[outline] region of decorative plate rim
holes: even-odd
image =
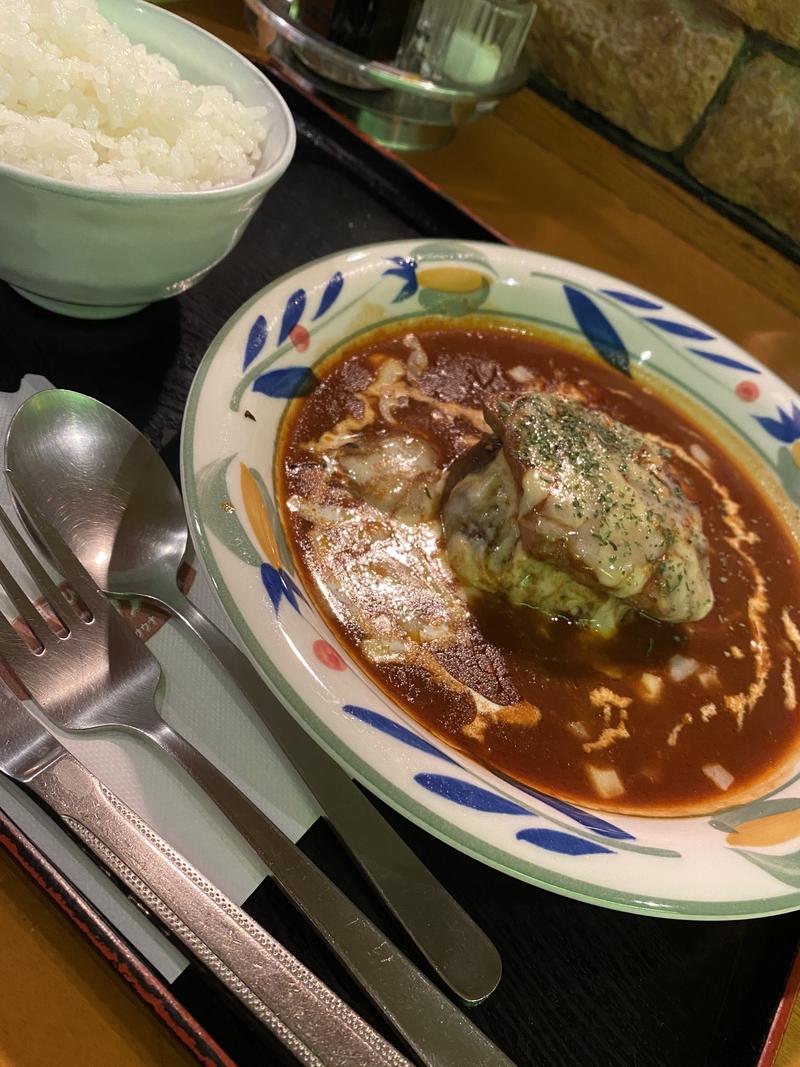
[[[420,237],[354,246],[312,260],[286,272],[257,291],[230,316],[216,334],[197,369],[187,399],[181,433],[180,464],[184,503],[197,557],[223,607],[247,649],[248,654],[278,698],[314,739],[366,788],[417,825],[479,861],[536,886],[579,901],[635,914],[704,921],[753,918],[786,913],[800,908],[800,890],[776,896],[724,901],[683,899],[630,892],[573,877],[509,853],[432,810],[386,778],[343,741],[297,691],[268,654],[240,610],[218,564],[201,517],[194,459],[194,443],[198,406],[208,372],[232,328],[258,303],[289,280],[327,263],[340,263],[358,254],[402,253],[427,239]],[[795,391],[758,360],[698,318],[637,285],[594,268],[531,250],[470,240],[457,242],[460,246],[504,257],[530,256],[549,277],[584,284],[586,272],[605,285],[628,290],[658,306],[661,312],[674,313],[698,329],[714,331],[714,338],[740,353],[751,363],[751,373],[766,373],[782,383],[793,400],[800,401]],[[698,821],[704,816],[691,816],[686,822]]]

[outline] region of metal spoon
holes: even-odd
[[[25,496],[48,518],[103,591],[118,598],[137,597],[165,608],[181,620],[204,642],[240,689],[306,783],[341,840],[391,912],[410,935],[441,979],[466,1003],[476,1003],[488,997],[500,980],[502,964],[494,945],[406,845],[344,771],[304,730],[271,692],[245,655],[181,593],[175,579],[188,545],[188,531],[180,493],[163,460],[138,429],[111,408],[81,393],[54,389],[37,393],[22,405],[11,420],[6,443],[6,462],[11,483],[24,487]]]

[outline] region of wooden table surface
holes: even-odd
[[[654,291],[712,324],[800,389],[800,269],[652,170],[526,90],[502,104],[494,115],[461,130],[449,147],[405,158],[411,165],[515,243],[599,268]],[[192,1062],[56,910],[0,852],[0,1067],[49,1067],[56,1062],[94,1067],[177,1067]],[[175,8],[253,56],[254,44],[243,25],[239,0],[187,0]],[[796,1012],[778,1055],[777,1067],[800,1067],[800,1017]]]

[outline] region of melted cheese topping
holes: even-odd
[[[747,615],[751,634],[750,647],[753,657],[754,678],[746,690],[724,695],[722,699],[726,709],[733,714],[740,730],[748,712],[752,710],[764,694],[772,664],[772,659],[766,642],[765,619],[770,607],[766,583],[762,571],[746,548],[758,541],[757,534],[746,528],[741,518],[739,505],[731,497],[727,487],[720,483],[706,464],[699,461],[686,450],[670,442],[670,448],[709,482],[722,506],[724,521],[729,531],[726,541],[751,572],[752,590],[747,602]],[[668,443],[656,437],[665,447]]]
[[[479,409],[433,396],[423,388],[428,364],[424,349],[409,334],[407,361],[386,355],[370,356],[374,379],[354,394],[355,409],[302,447],[321,462],[307,478],[308,488],[286,500],[286,507],[309,524],[307,541],[320,589],[333,614],[359,635],[361,653],[375,665],[418,669],[444,689],[468,701],[473,716],[458,727],[463,736],[490,749],[493,729],[535,730],[542,724],[542,710],[529,700],[515,699],[507,685],[500,704],[452,673],[445,662],[462,674],[458,659],[446,654],[468,645],[474,630],[467,597],[455,576],[443,542],[438,512],[446,472],[433,444],[415,435],[403,417],[410,404],[425,405],[465,449],[489,429]],[[724,541],[749,578],[743,634],[723,654],[739,663],[737,688],[724,690],[716,666],[675,654],[654,673],[649,669],[638,676],[636,700],[601,684],[590,691],[587,715],[564,725],[584,753],[601,753],[630,740],[637,720],[662,699],[664,684],[688,686],[690,708],[682,700],[681,713],[665,738],[668,748],[685,744],[684,729],[698,730],[718,717],[721,710],[732,716],[739,731],[765,692],[774,666],[765,624],[771,607],[768,585],[752,551],[759,539],[746,525],[726,486],[715,477],[713,459],[698,445],[686,449],[655,434],[642,435],[653,450],[668,450],[712,489],[726,532]],[[781,616],[786,637],[795,657],[780,657],[784,708],[794,710],[797,700],[793,663],[800,654],[800,630],[786,608]],[[605,800],[622,795],[626,789],[615,769],[586,763],[585,773]],[[541,505],[542,487],[526,474],[521,483],[520,513]],[[626,670],[601,658],[592,666],[612,678],[627,680]],[[516,372],[510,376],[529,389],[533,377]],[[691,673],[670,679],[668,662],[680,673],[691,662]]]

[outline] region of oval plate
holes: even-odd
[[[709,817],[669,819],[601,815],[509,784],[442,745],[376,688],[341,648],[300,587],[277,519],[272,475],[276,433],[288,402],[314,386],[313,365],[342,343],[380,325],[431,313],[454,317],[476,311],[504,320],[525,320],[582,341],[601,358],[634,378],[642,365],[706,407],[761,455],[795,505],[800,499],[800,399],[785,383],[711,328],[657,298],[602,273],[547,256],[501,246],[435,241],[404,241],[345,251],[298,269],[262,290],[233,316],[216,337],[198,371],[188,399],[182,439],[182,486],[195,546],[226,611],[262,674],[312,736],[370,790],[449,844],[516,877],[581,900],[635,912],[685,918],[722,919],[771,914],[800,908],[800,766],[789,784],[768,797]]]

